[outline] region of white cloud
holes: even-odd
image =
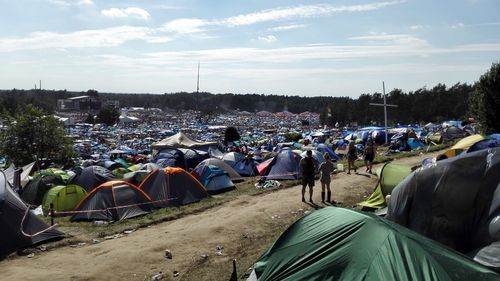
[[[315,46],[305,46],[267,49],[251,48],[231,48],[190,51],[178,51],[146,53],[137,57],[117,57],[105,58],[104,63],[111,65],[119,64],[121,66],[128,65],[132,67],[142,66],[157,67],[163,67],[174,66],[179,67],[189,65],[197,61],[201,61],[207,64],[226,66],[230,64],[250,66],[276,67],[280,65],[285,66],[306,61],[334,61],[375,59],[395,57],[418,58],[425,56],[472,52],[500,52],[500,43],[492,44],[461,45],[449,48],[438,48],[412,41],[402,41],[398,43],[362,45],[342,45],[322,44]],[[103,59],[98,62],[102,63]]]
[[[389,6],[406,2],[403,0],[401,1],[390,1],[357,5],[343,6],[337,6],[328,4],[308,5],[293,7],[280,8],[263,10],[255,13],[244,14],[226,18],[209,20],[192,18],[177,19],[165,24],[165,31],[177,32],[183,34],[200,32],[204,31],[203,27],[210,26],[225,26],[230,27],[256,24],[265,22],[303,18],[326,16],[344,12],[365,12],[380,9]]]
[[[278,40],[277,39],[276,37],[272,35],[267,35],[269,36],[260,36],[259,35],[258,40],[261,41],[268,43],[272,43]]]
[[[382,43],[388,43],[407,44],[411,44],[423,46],[427,46],[428,45],[427,41],[419,38],[413,35],[405,34],[388,34],[384,32],[378,33],[374,32],[370,32],[370,34],[366,36],[362,36],[352,37],[348,38],[351,40],[355,40],[371,42]]]
[[[410,26],[410,29],[413,30],[420,30],[430,28],[430,26],[428,25],[414,25]]]
[[[126,42],[134,40],[142,40],[151,43],[162,43],[172,40],[167,37],[161,37],[155,36],[155,30],[145,27],[120,26],[103,29],[91,30],[85,30],[67,33],[43,32],[35,32],[30,34],[24,38],[0,38],[0,52],[8,52],[24,50],[28,50],[52,48],[76,48],[99,47],[111,47],[118,46]]]
[[[267,31],[274,32],[279,32],[284,31],[301,28],[305,27],[305,25],[301,24],[294,24],[290,25],[278,26],[276,27],[268,28]]]
[[[149,13],[145,10],[140,8],[134,7],[130,7],[122,9],[116,8],[112,8],[105,10],[101,10],[101,14],[107,17],[114,18],[125,18],[130,17],[144,20],[148,20],[151,17]]]
[[[93,0],[48,0],[49,3],[60,6],[69,6],[73,5],[82,6],[88,5],[87,6],[91,5],[95,5],[94,4]]]
[[[294,7],[271,9],[260,11],[255,13],[245,14],[227,18],[219,22],[222,24],[232,26],[249,25],[264,22],[288,19],[312,17],[317,16],[326,16],[343,12],[363,12],[381,9],[387,6],[389,6],[402,3],[406,1],[386,1],[388,2],[371,3],[367,4],[344,6],[336,6],[328,4],[308,5]]]
[[[179,33],[179,34],[183,34],[198,33],[204,31],[203,27],[209,24],[207,21],[199,19],[191,19],[185,18],[187,19],[178,19],[171,21],[166,24],[161,28],[160,29],[161,31]]]
[[[458,22],[460,23],[452,24],[450,27],[450,28],[455,29],[463,28],[465,25],[464,23]]]

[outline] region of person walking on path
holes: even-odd
[[[366,167],[366,172],[370,173],[371,174],[372,173],[372,169],[373,161],[375,157],[376,150],[375,143],[371,137],[369,137],[365,145],[364,152],[364,159]]]
[[[320,179],[322,190],[321,194],[322,202],[323,203],[325,203],[325,188],[327,191],[327,203],[331,203],[333,204],[336,202],[331,200],[331,191],[330,187],[331,179],[331,174],[333,173],[334,169],[334,165],[330,159],[330,157],[329,153],[324,153],[324,162],[320,163],[319,170],[321,174]]]
[[[309,150],[306,153],[306,157],[302,158],[300,161],[300,167],[302,171],[302,202],[305,202],[305,196],[306,186],[309,186],[309,195],[310,197],[308,202],[313,203],[312,197],[313,195],[314,179],[316,168],[316,164],[315,160],[312,156],[312,152],[313,151]]]
[[[348,170],[347,174],[350,174],[351,168],[354,169],[354,172],[357,173],[357,168],[354,163],[357,157],[356,148],[354,144],[354,141],[350,141],[348,145],[347,157],[348,161]]]

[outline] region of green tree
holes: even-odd
[[[74,156],[73,144],[70,138],[67,136],[62,123],[53,116],[47,114],[40,109],[30,104],[25,109],[19,110],[14,118],[9,118],[5,120],[4,124],[8,127],[0,133],[0,153],[5,156],[17,166],[25,165],[35,160],[39,168],[42,160],[50,161],[61,164],[64,164]]]
[[[479,80],[475,85],[470,97],[469,108],[471,114],[473,115],[480,125],[483,133],[495,133],[500,132],[500,63],[493,63],[489,71],[482,75]]]
[[[234,127],[231,126],[226,128],[224,136],[224,143],[226,144],[229,142],[240,140],[240,135],[235,127]]]
[[[117,109],[108,106],[101,109],[97,115],[97,120],[95,120],[99,123],[103,123],[107,125],[112,125],[116,124],[119,120],[120,115]]]
[[[95,120],[94,121],[94,116],[92,114],[88,114],[87,117],[86,117],[84,122],[88,124],[94,124]]]

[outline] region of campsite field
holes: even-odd
[[[188,214],[173,216],[171,220],[141,228],[131,233],[115,239],[99,239],[99,243],[76,244],[76,240],[68,243],[73,245],[60,247],[44,252],[37,251],[32,259],[25,256],[13,257],[0,262],[0,271],[4,280],[147,280],[151,276],[161,271],[166,274],[165,280],[228,280],[232,270],[231,259],[237,259],[238,275],[241,276],[267,247],[292,223],[306,213],[326,205],[320,204],[320,187],[317,181],[314,198],[318,205],[303,204],[300,200],[300,187],[296,186],[276,190],[271,192],[237,193],[232,198],[220,199],[214,207],[206,208],[202,211]],[[375,176],[363,173],[362,167],[360,175],[340,173],[333,178],[333,197],[345,207],[350,207],[371,193],[377,180]],[[395,160],[397,164],[418,165],[424,158],[438,155],[439,151]],[[110,226],[95,227],[88,235],[96,234],[100,229],[104,231]],[[166,259],[164,254],[166,248],[172,252],[172,259]],[[174,270],[180,274],[173,278]]]

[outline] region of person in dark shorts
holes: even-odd
[[[312,156],[312,151],[308,150],[306,153],[306,157],[302,158],[300,162],[300,167],[302,171],[302,201],[305,202],[305,196],[306,186],[309,186],[309,202],[313,203],[312,197],[313,195],[314,179],[316,168],[316,164],[315,160]]]
[[[348,161],[348,170],[347,174],[350,174],[351,168],[354,169],[355,173],[357,173],[357,168],[354,163],[357,158],[356,148],[354,144],[354,141],[350,141],[348,145],[347,157]]]
[[[372,171],[372,166],[375,155],[376,149],[374,140],[370,137],[366,142],[364,150],[364,159],[366,167],[366,172],[370,173],[371,175]]]

